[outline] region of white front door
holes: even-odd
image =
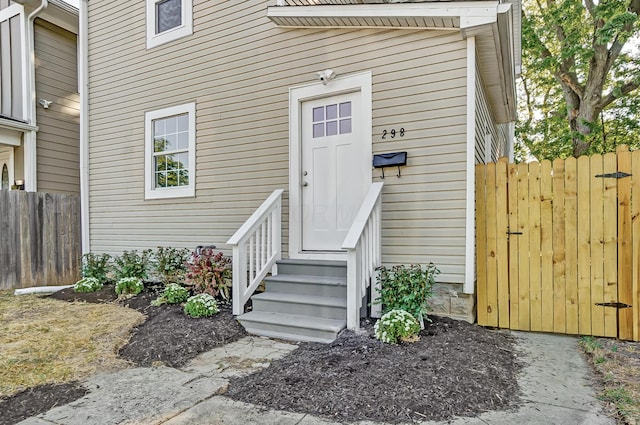
[[[364,140],[361,93],[355,92],[302,102],[301,125],[302,129],[301,158],[302,247],[303,251],[339,251],[370,184],[370,176],[362,170],[371,159],[367,155],[368,150],[366,144],[371,140]]]

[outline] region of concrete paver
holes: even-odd
[[[289,344],[261,337],[248,337],[202,354],[181,370],[165,367],[129,369],[110,374],[94,375],[84,383],[91,391],[85,397],[22,422],[22,425],[95,425],[109,424],[182,425],[216,424],[227,425],[264,424],[303,425],[328,425],[336,422],[306,414],[273,410],[229,399],[221,395],[230,378],[249,374],[268,366],[271,361],[282,357],[297,348],[297,344]],[[576,338],[556,335],[513,332],[517,339],[517,350],[525,366],[518,380],[522,392],[520,405],[511,411],[487,412],[474,418],[457,418],[448,422],[424,421],[422,425],[505,425],[510,424],[615,425],[614,421],[601,413],[601,406],[594,393],[588,366],[579,354]],[[356,425],[377,425],[373,422],[362,421]]]

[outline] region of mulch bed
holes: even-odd
[[[234,399],[276,409],[312,414],[339,421],[371,420],[394,423],[423,420],[449,420],[456,416],[475,416],[486,411],[507,409],[515,406],[519,400],[516,376],[521,367],[513,347],[514,339],[505,332],[492,331],[464,322],[443,318],[433,318],[433,322],[426,325],[418,342],[395,345],[384,344],[372,338],[372,327],[370,323],[362,323],[368,331],[366,335],[344,332],[333,344],[303,343],[290,355],[273,363],[266,369],[252,375],[231,380],[226,395]]]
[[[428,323],[418,342],[394,346],[382,343],[372,338],[372,323],[365,319],[362,324],[365,333],[344,332],[333,344],[300,343],[298,349],[258,373],[232,380],[225,395],[232,398],[276,409],[307,413],[347,422],[362,420],[384,421],[394,423],[418,420],[446,420],[458,416],[474,416],[484,411],[509,409],[519,401],[516,376],[521,367],[514,352],[513,338],[504,332],[489,330],[463,322],[435,317],[433,323]],[[113,286],[105,286],[103,290],[93,293],[76,293],[70,288],[50,296],[61,301],[116,302],[147,315],[145,322],[135,328],[129,343],[118,353],[138,366],[162,365],[180,367],[201,353],[243,337],[247,332],[234,320],[229,306],[221,306],[221,313],[210,318],[192,319],[183,314],[181,306],[151,306],[150,302],[157,297],[158,287],[149,287],[142,294],[127,300],[117,300]],[[87,390],[75,384],[64,386],[47,385],[30,389],[0,401],[0,425],[10,424],[82,397]]]

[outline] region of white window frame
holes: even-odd
[[[196,104],[193,102],[185,104],[147,112],[145,114],[145,199],[163,199],[183,197],[195,197],[195,182],[196,178],[195,171],[195,146]],[[189,160],[189,164],[187,168],[189,173],[189,183],[187,186],[161,188],[156,188],[154,184],[155,180],[155,174],[153,164],[153,148],[154,144],[153,121],[155,120],[188,113],[189,131],[188,156]]]
[[[193,30],[192,0],[181,0],[182,4],[182,25],[163,32],[156,34],[156,4],[162,0],[146,0],[147,32],[147,49],[149,49],[192,34]]]

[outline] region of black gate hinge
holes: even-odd
[[[628,173],[619,171],[614,173],[601,174],[594,176],[597,178],[614,178],[618,179],[632,176],[633,175]]]
[[[611,307],[618,308],[616,309],[629,308],[633,306],[629,305],[628,305],[624,303],[618,302],[605,302],[601,303],[595,303],[596,306]]]

